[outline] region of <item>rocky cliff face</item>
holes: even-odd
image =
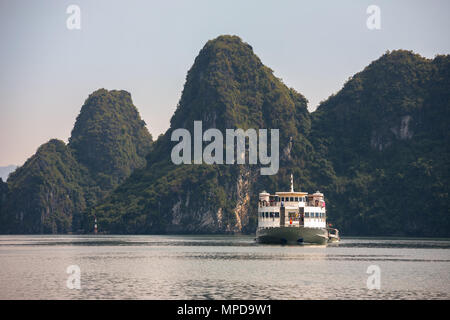
[[[85,173],[74,158],[72,153],[65,143],[59,140],[51,140],[39,148],[35,155],[28,159],[24,165],[16,170],[8,179],[9,189],[8,197],[4,207],[4,227],[7,227],[7,231],[21,233],[65,233],[72,230],[72,220],[79,221],[80,215],[86,206],[82,184]]]
[[[142,167],[145,163],[144,155],[150,150],[151,137],[132,102],[129,93],[122,91],[109,91],[100,89],[89,96],[82,108],[77,120],[68,146],[62,141],[54,139],[42,145],[32,157],[21,167],[11,174],[8,180],[8,191],[2,206],[0,231],[4,233],[62,233],[83,231],[85,211],[123,181],[135,168]]]
[[[202,121],[203,131],[212,128],[217,128],[225,135],[225,130],[238,128],[249,129],[276,128],[280,130],[280,147],[286,154],[282,165],[289,161],[289,153],[294,142],[297,148],[303,148],[306,143],[304,137],[310,126],[306,99],[292,89],[287,88],[280,80],[275,77],[270,69],[263,65],[250,46],[236,36],[222,36],[207,43],[200,52],[187,76],[185,87],[177,109],[171,120],[171,127],[155,144],[152,152],[147,159],[147,167],[135,173],[105,202],[91,212],[91,217],[95,214],[104,230],[115,232],[172,232],[215,233],[252,231],[255,227],[255,197],[260,179],[259,165],[174,165],[170,159],[171,149],[176,143],[169,140],[174,129],[185,128],[194,136],[194,121]]]
[[[69,142],[69,146],[73,151],[78,161],[89,170],[91,176],[104,192],[110,191],[123,181],[135,169],[145,165],[145,156],[149,152],[152,138],[131,99],[131,95],[125,91],[99,89],[91,94],[85,102],[75,123]]]
[[[312,114],[312,131],[309,137],[314,146],[321,145],[321,156],[330,161],[335,173],[331,184],[323,183],[331,206],[326,208],[337,213],[336,222],[347,233],[370,235],[416,235],[439,236],[448,235],[450,225],[448,213],[448,186],[445,181],[449,178],[449,121],[450,99],[449,56],[438,56],[433,61],[407,51],[399,50],[384,55],[349,80],[342,90],[319,106],[318,110]]]
[[[150,146],[151,139],[127,92],[99,90],[88,98],[78,117],[68,145],[54,139],[46,144],[9,178],[7,188],[0,183],[0,195],[8,193],[0,212],[0,232],[47,232],[90,231],[97,216],[100,231],[114,233],[220,233],[255,232],[257,195],[264,189],[271,192],[288,190],[290,173],[294,173],[296,190],[312,191],[321,190],[326,194],[328,219],[346,235],[450,236],[450,221],[448,201],[449,160],[450,56],[437,56],[433,61],[403,50],[387,53],[351,78],[337,94],[331,96],[312,113],[307,112],[307,100],[294,90],[286,87],[253,52],[251,46],[234,36],[222,36],[208,42],[200,52],[188,74],[182,95],[167,132]],[[194,121],[202,121],[203,129],[218,128],[224,135],[225,129],[280,129],[280,169],[276,175],[260,175],[260,165],[243,164],[239,165],[173,164],[170,157],[172,149],[178,142],[171,141],[172,132],[183,127],[194,137]]]
[[[189,72],[180,102],[172,119],[170,129],[156,142],[152,153],[147,157],[147,167],[136,172],[104,202],[91,211],[90,217],[96,214],[104,231],[136,233],[195,232],[254,232],[256,225],[256,212],[257,194],[262,190],[287,190],[291,171],[295,177],[295,188],[311,192],[320,189],[326,193],[329,219],[345,234],[364,235],[426,235],[430,236],[447,235],[450,229],[448,214],[448,141],[449,82],[448,55],[429,60],[407,51],[387,53],[350,79],[340,91],[321,104],[316,112],[309,114],[306,108],[306,99],[300,94],[286,87],[253,53],[251,47],[236,37],[222,36],[207,43],[200,52]],[[171,132],[178,128],[186,128],[193,134],[194,120],[202,120],[204,129],[217,128],[222,131],[228,128],[280,128],[280,170],[275,176],[261,176],[256,165],[184,165],[176,166],[171,163],[169,156],[174,143],[170,141]]]
[[[2,178],[0,178],[0,224],[4,224],[2,211],[4,203],[5,203],[7,194],[8,192],[8,187],[7,183],[3,182]]]

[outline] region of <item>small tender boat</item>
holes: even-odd
[[[305,192],[295,192],[293,186],[293,177],[291,174],[291,190],[288,192],[276,192],[274,196],[264,191],[259,194],[258,213],[258,226],[256,234],[257,241],[261,243],[286,244],[301,244],[305,243],[320,244],[325,244],[329,242],[338,242],[340,239],[338,230],[333,228],[327,228],[326,219],[326,207],[323,194],[318,191],[312,195]]]

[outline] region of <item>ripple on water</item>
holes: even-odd
[[[270,246],[257,244],[252,236],[70,236],[0,236],[0,299],[7,299],[334,299],[450,299],[450,240],[408,239],[344,239],[341,243],[328,246]],[[80,265],[82,290],[69,290],[66,286],[67,276],[66,267],[73,264]],[[368,290],[366,286],[367,276],[367,267],[374,264],[381,268],[381,290]]]

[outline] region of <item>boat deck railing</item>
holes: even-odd
[[[263,201],[262,203],[261,200],[258,204],[258,205],[260,208],[265,207],[280,207],[288,205],[290,205],[293,203],[299,203],[297,202],[290,202],[290,201],[282,203],[283,202],[274,202],[276,201],[271,202],[267,202]],[[319,204],[317,204],[310,202],[305,202],[305,206],[310,207],[318,207],[323,208],[323,206]]]

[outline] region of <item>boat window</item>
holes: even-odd
[[[273,218],[274,216],[273,217],[273,212],[270,212],[270,217]]]
[[[309,218],[309,212],[306,212],[305,215],[306,218]]]
[[[266,219],[267,217],[268,219],[269,214],[267,211],[265,214]]]
[[[275,215],[276,218],[280,217],[279,216],[279,212],[276,212]]]

